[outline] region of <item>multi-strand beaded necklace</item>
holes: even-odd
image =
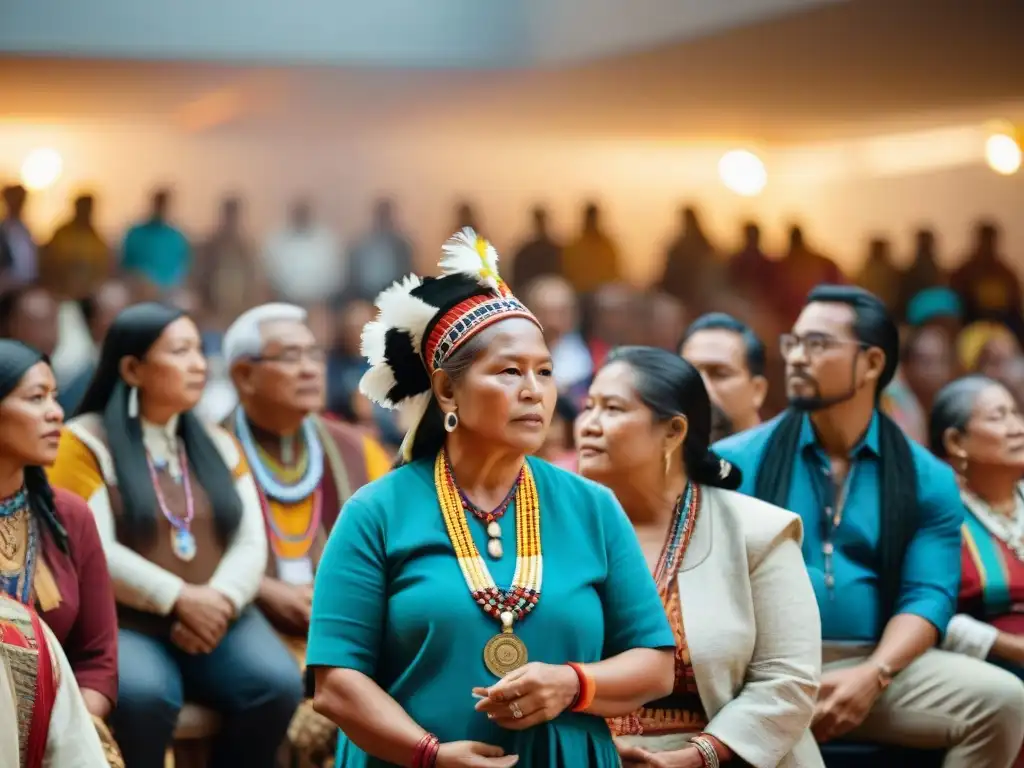
[[[487,615],[502,622],[502,632],[491,639],[484,648],[485,665],[499,678],[527,662],[527,648],[513,632],[513,622],[523,620],[537,605],[541,591],[543,572],[543,560],[541,548],[538,492],[532,473],[525,462],[515,489],[517,561],[512,583],[505,591],[497,586],[475,544],[468,523],[460,492],[450,471],[446,454],[442,449],[435,462],[434,479],[440,507],[459,566],[473,599]]]
[[[520,473],[516,481],[507,493],[502,502],[493,511],[488,512],[471,501],[458,485],[454,477],[450,463],[446,458],[445,469],[451,484],[457,488],[463,508],[483,523],[489,539],[487,545],[488,554],[493,560],[501,559],[504,552],[500,521],[517,495],[518,489],[522,482],[524,469]]]
[[[0,501],[0,537],[4,549],[3,554],[5,559],[12,562],[16,561],[20,550],[24,545],[24,557],[22,566],[9,572],[0,569],[0,590],[26,605],[32,604],[32,593],[39,546],[38,523],[35,516],[31,515],[27,490],[23,487],[14,494]],[[19,541],[22,524],[24,533],[24,541]]]
[[[664,599],[672,585],[685,555],[695,524],[700,504],[700,487],[693,483],[688,483],[683,493],[677,502],[669,532],[662,551],[654,571],[654,578]]]

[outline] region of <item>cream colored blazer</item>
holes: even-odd
[[[705,730],[726,744],[743,759],[757,768],[823,768],[824,764],[809,728],[814,713],[821,673],[821,629],[818,608],[801,552],[802,526],[799,516],[759,500],[733,492],[704,486],[701,511],[678,577],[684,627],[699,695],[710,722]]]

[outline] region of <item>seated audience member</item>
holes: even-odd
[[[30,608],[0,594],[0,768],[107,768],[115,763],[109,762],[80,692],[70,665],[58,642],[49,629]]]
[[[1024,602],[1024,489],[1020,486],[1024,468],[1024,418],[1010,393],[999,382],[975,374],[958,380],[945,387],[936,398],[930,421],[930,444],[935,455],[949,462],[961,478],[961,496],[965,509],[962,555],[962,574],[958,611],[949,624],[943,647],[1004,666],[1024,678],[1024,614],[1019,611]]]
[[[972,658],[935,649],[953,614],[959,582],[962,509],[955,477],[948,467],[903,434],[877,407],[879,393],[892,379],[898,360],[898,330],[879,299],[860,288],[820,285],[812,291],[790,334],[782,338],[790,409],[767,424],[723,441],[715,449],[744,472],[742,491],[797,512],[804,520],[803,553],[822,615],[824,670],[813,729],[820,742],[840,737],[921,748],[946,749],[945,767],[1011,766],[1024,738],[1024,685],[1008,672]]]
[[[734,760],[758,767],[803,768],[824,765],[810,730],[820,675],[820,618],[800,550],[803,526],[797,515],[732,491],[741,483],[739,471],[710,451],[711,405],[699,372],[672,352],[649,347],[623,347],[613,350],[593,382],[577,428],[580,473],[611,488],[635,526],[676,637],[674,688],[672,694],[612,723],[619,736],[620,754],[626,766],[707,766]]]
[[[103,723],[117,697],[117,626],[114,595],[100,539],[90,510],[77,495],[50,487],[43,468],[52,464],[58,454],[63,413],[56,400],[56,383],[48,362],[39,352],[16,341],[0,340],[0,458],[8,469],[0,495],[0,592],[37,610],[61,644],[91,716],[105,735],[106,727]]]
[[[301,667],[305,666],[305,640],[308,632],[314,574],[328,536],[341,507],[356,490],[390,471],[391,459],[377,443],[353,426],[320,417],[326,394],[324,353],[306,322],[306,310],[294,305],[273,302],[244,312],[225,333],[224,353],[240,403],[223,424],[240,442],[260,496],[270,548],[268,566],[257,594],[257,604],[284,639]],[[304,704],[288,732],[301,750],[317,754],[337,729]]]
[[[957,353],[961,370],[967,373],[977,373],[997,379],[1001,378],[1005,365],[1022,354],[1020,344],[1015,335],[1003,324],[990,321],[976,321],[962,330],[956,338]]]
[[[728,419],[734,431],[743,431],[761,424],[760,411],[768,392],[768,381],[765,375],[766,354],[764,345],[750,327],[728,314],[717,312],[702,315],[688,327],[680,346],[680,355],[700,372],[712,402],[716,404]]]
[[[560,395],[557,399],[553,416],[544,442],[537,456],[570,471],[575,471],[577,462],[574,447],[574,424],[578,414],[576,407],[568,397]]]
[[[87,501],[97,522],[119,605],[119,703],[111,719],[127,764],[133,768],[162,768],[182,702],[193,699],[221,713],[224,723],[213,744],[211,764],[270,768],[302,693],[301,672],[262,614],[251,605],[266,567],[267,544],[259,498],[245,459],[234,439],[221,428],[203,425],[192,412],[202,393],[207,371],[197,327],[188,315],[162,304],[144,303],[122,310],[107,333],[95,376],[75,418],[68,422],[51,476],[54,485],[71,490]]]

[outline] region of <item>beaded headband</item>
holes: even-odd
[[[363,329],[362,352],[372,366],[360,380],[360,391],[375,403],[407,412],[413,425],[402,444],[403,457],[408,459],[416,429],[432,397],[430,377],[455,351],[476,334],[498,321],[514,317],[526,318],[540,327],[540,323],[529,309],[513,296],[497,269],[498,254],[491,244],[470,228],[465,228],[445,243],[440,263],[441,277],[422,279],[412,274],[382,292],[376,300],[377,317]]]

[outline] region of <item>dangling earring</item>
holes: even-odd
[[[459,419],[456,411],[446,413],[444,420],[444,429],[449,433],[453,433],[457,428],[459,424]]]
[[[136,387],[131,387],[129,390],[127,406],[127,416],[132,419],[138,418],[139,412],[138,391]]]
[[[671,465],[671,461],[672,451],[666,451],[664,455],[664,475],[667,477],[670,471]]]

